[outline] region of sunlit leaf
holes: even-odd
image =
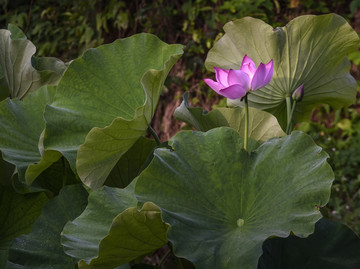
[[[354,102],[357,88],[355,79],[349,73],[350,63],[346,57],[349,53],[357,50],[359,43],[359,37],[349,24],[340,16],[332,14],[318,16],[310,15],[297,17],[285,26],[274,29],[269,25],[258,19],[247,17],[227,23],[224,27],[225,34],[209,52],[205,64],[208,69],[213,71],[213,67],[219,67],[225,69],[239,69],[244,55],[247,54],[257,65],[261,62],[267,62],[273,59],[274,63],[274,75],[271,83],[261,89],[252,92],[249,96],[249,104],[256,108],[268,111],[277,117],[282,127],[286,126],[286,112],[285,99],[293,93],[300,85],[304,83],[304,98],[296,107],[295,117],[297,122],[307,120],[312,110],[316,105],[325,103],[337,108],[350,105]],[[239,106],[239,100],[232,101],[228,99],[228,105]]]
[[[44,142],[45,148],[59,151],[67,158],[73,170],[77,172],[83,182],[92,188],[97,188],[103,185],[108,175],[124,153],[132,147],[139,137],[144,135],[154,113],[164,81],[170,69],[182,53],[182,45],[169,45],[160,41],[157,37],[149,34],[138,34],[85,52],[83,56],[73,61],[67,70],[58,86],[54,102],[46,108],[45,116],[46,122],[46,134]]]

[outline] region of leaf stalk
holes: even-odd
[[[170,247],[167,252],[164,254],[159,263],[157,267],[160,268],[162,267],[162,265],[167,258],[170,254],[172,251]]]
[[[287,117],[287,121],[286,134],[289,134],[288,131],[290,127],[291,119],[291,97],[289,96],[286,97],[286,101]]]
[[[291,109],[290,116],[290,123],[288,119],[288,122],[287,128],[286,130],[286,134],[290,134],[290,132],[291,132],[293,128],[292,127],[292,123],[293,115],[295,110],[296,104],[297,103],[295,99],[294,101]]]
[[[148,127],[148,131],[149,130],[151,134],[154,138],[158,146],[162,143],[161,142],[157,134],[153,128],[152,128],[150,124]]]

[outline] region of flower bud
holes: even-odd
[[[304,84],[303,84],[297,88],[293,93],[292,95],[292,99],[297,102],[300,102],[302,99],[304,95]]]

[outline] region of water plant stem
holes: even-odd
[[[288,122],[286,132],[286,134],[290,134],[290,133],[292,129],[292,120],[296,105],[296,101],[295,99],[291,108],[290,115],[290,123],[288,119]]]
[[[246,94],[244,98],[245,108],[245,122],[244,139],[244,150],[247,150],[248,134],[249,117],[248,112],[248,99]]]
[[[287,130],[289,129],[289,126],[291,122],[291,100],[290,96],[287,96],[286,98],[286,102],[287,116],[287,120],[286,133],[288,134]]]
[[[154,138],[158,146],[162,143],[161,142],[157,134],[153,128],[152,128],[149,124],[148,129]]]
[[[170,247],[167,252],[164,254],[159,263],[157,267],[160,268],[162,267],[162,265],[167,258],[170,254],[172,251]]]

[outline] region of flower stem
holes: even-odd
[[[153,128],[152,128],[150,124],[148,127],[148,129],[154,138],[158,146],[162,143],[161,142],[157,134]]]
[[[294,112],[296,105],[296,101],[295,99],[291,108],[290,117],[289,115],[290,119],[290,123],[288,119],[288,122],[286,132],[286,134],[290,134],[290,133],[292,129],[292,120]]]
[[[160,268],[162,267],[162,265],[166,259],[167,257],[168,259],[168,257],[172,251],[170,247],[167,252],[164,254],[159,263],[157,267]]]
[[[286,130],[290,129],[289,128],[289,126],[291,122],[291,100],[290,96],[287,96],[286,99],[287,116],[287,125]],[[287,134],[287,131],[286,132]]]
[[[244,139],[244,150],[247,150],[248,134],[249,117],[248,112],[248,99],[246,94],[244,98],[245,108],[245,122]]]

